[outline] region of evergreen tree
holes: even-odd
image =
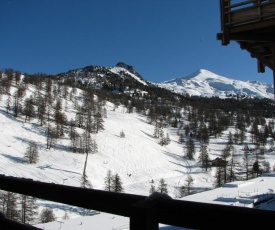
[[[71,149],[74,153],[77,152],[77,139],[79,135],[76,130],[75,124],[74,120],[71,119],[69,125],[70,125],[69,129],[70,127],[69,135],[71,142]]]
[[[159,139],[160,137],[159,143],[161,146],[165,145],[166,142],[163,129],[161,128],[159,131]]]
[[[258,142],[259,133],[258,124],[258,119],[255,119],[255,120],[252,125],[251,132],[251,139],[252,143],[257,144]]]
[[[71,140],[74,139],[75,139],[76,131],[76,127],[75,122],[72,118],[69,123],[69,136]]]
[[[28,148],[27,146],[27,151],[25,152],[24,159],[30,164],[34,164],[38,162],[39,155],[38,151],[38,147],[36,143],[34,141],[30,141],[29,144]]]
[[[256,160],[253,164],[253,168],[252,166],[253,170],[253,173],[256,173],[256,177],[258,177],[260,175],[261,171],[260,165],[258,160]]]
[[[102,116],[98,111],[94,116],[94,131],[97,133],[102,130],[104,130],[104,124],[103,124],[104,122]]]
[[[47,141],[46,139],[47,144],[46,148],[49,149],[50,149],[55,146],[57,136],[56,131],[50,124],[48,121],[48,125],[47,129],[46,134]]]
[[[179,198],[181,198],[188,195],[187,190],[187,189],[184,185],[182,186],[181,186],[177,189],[179,189]]]
[[[78,109],[76,113],[75,121],[77,125],[79,128],[83,127],[84,121],[84,116],[82,111],[80,107],[78,107]]]
[[[209,131],[207,127],[205,126],[207,125],[202,125],[204,126],[200,128],[200,138],[203,143],[208,143],[209,141]]]
[[[216,169],[215,178],[214,184],[214,188],[222,187],[225,183],[224,178],[225,177],[224,174],[225,174],[224,167],[220,166],[219,165]]]
[[[191,191],[194,179],[193,180],[192,176],[188,175],[185,181],[184,188],[185,186],[186,194],[189,195],[191,194]]]
[[[109,169],[107,172],[107,175],[104,179],[104,190],[109,191],[113,190],[112,189],[112,181],[113,177],[111,172]]]
[[[16,193],[8,192],[7,191],[5,199],[6,203],[5,207],[6,207],[3,214],[6,216],[4,217],[11,219],[11,220],[20,221],[20,210],[18,208],[18,195]]]
[[[9,95],[6,101],[6,111],[9,115],[9,113],[11,109],[11,98]]]
[[[180,144],[184,143],[184,135],[185,134],[181,133],[179,135],[179,142]]]
[[[159,136],[159,128],[157,124],[157,122],[154,127],[154,133],[153,134],[154,138],[158,138]]]
[[[20,195],[21,201],[21,222],[24,223],[32,224],[35,223],[38,213],[38,206],[36,203],[36,198],[24,195]]]
[[[13,95],[13,110],[14,114],[12,114],[16,117],[18,117],[19,112],[21,111],[22,105],[22,99],[19,88],[18,90],[15,91]]]
[[[249,180],[250,178],[252,166],[251,159],[251,157],[248,145],[246,143],[243,149],[244,155],[243,153],[242,166],[243,164],[245,174],[246,180]]]
[[[28,97],[30,98],[26,98],[24,101],[24,106],[23,110],[25,114],[25,123],[28,119],[29,122],[31,118],[34,114],[34,102],[32,97]]]
[[[236,169],[236,168],[239,164],[237,160],[236,153],[235,154],[235,149],[233,148],[231,152],[231,156],[228,162],[227,168],[228,170],[229,171],[225,173],[228,173],[227,180],[230,182],[236,181],[237,180]]]
[[[90,134],[86,129],[82,135],[82,149],[84,154],[85,152],[86,156],[84,166],[83,174],[82,177],[82,181],[81,185],[82,187],[86,187],[87,184],[88,186],[88,181],[86,173],[87,162],[88,160],[88,156],[91,152],[91,139]]]
[[[82,174],[80,186],[83,188],[92,188],[92,185],[88,178],[88,175],[87,177],[86,172],[85,172]]]
[[[6,193],[5,191],[1,191],[0,189],[0,213],[1,213],[5,214],[6,210],[7,202],[6,197],[7,199]]]
[[[167,194],[168,192],[167,185],[164,179],[162,177],[159,182],[158,189],[157,190],[158,192]]]
[[[42,223],[46,223],[55,221],[56,219],[55,215],[52,209],[48,208],[44,208],[41,212],[40,217],[40,222]]]
[[[113,192],[123,192],[124,188],[123,190],[122,182],[118,174],[116,173],[113,177],[111,187]]]
[[[67,117],[65,113],[59,110],[56,110],[54,116],[55,116],[55,120],[57,129],[57,133],[58,137],[63,136],[64,136],[64,127],[66,123],[67,119]]]
[[[210,168],[209,164],[210,160],[210,159],[207,149],[207,145],[206,145],[202,143],[201,142],[200,153],[198,158],[198,162],[202,164],[202,166],[205,170],[206,172],[208,171],[208,167]]]
[[[194,159],[195,149],[194,141],[190,138],[189,138],[187,142],[186,140],[186,155],[189,160],[193,160]]]
[[[149,191],[149,194],[151,194],[157,191],[156,190],[156,189],[154,184],[152,184]]]

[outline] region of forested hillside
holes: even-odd
[[[14,122],[32,134],[34,138],[28,138],[23,134],[16,137],[22,144],[24,151],[17,149],[13,155],[5,150],[3,145],[11,147],[14,143],[1,143],[1,159],[8,158],[21,164],[29,166],[30,170],[49,168],[53,166],[43,164],[39,165],[42,160],[53,158],[53,154],[60,154],[60,158],[72,159],[71,165],[76,164],[76,168],[81,167],[77,172],[77,177],[72,177],[67,183],[75,186],[88,187],[118,192],[144,193],[149,194],[155,191],[166,193],[174,197],[181,197],[215,187],[219,187],[228,182],[239,180],[247,180],[274,170],[274,148],[275,128],[274,117],[275,107],[272,100],[252,98],[222,99],[217,97],[207,98],[181,95],[159,87],[144,80],[139,76],[136,78],[131,75],[137,73],[131,68],[132,73],[127,70],[116,73],[100,67],[85,67],[90,71],[73,71],[55,76],[39,73],[34,75],[24,74],[9,68],[0,73],[0,108],[1,116],[6,119],[2,122],[3,127],[8,127],[5,121]],[[159,168],[155,171],[160,174],[151,178],[144,174],[148,168],[138,165],[138,161],[133,157],[138,153],[128,149],[128,162],[133,161],[133,167],[140,173],[133,176],[132,169],[123,169],[123,162],[116,161],[120,156],[110,157],[116,152],[116,148],[121,148],[122,139],[130,139],[131,135],[125,131],[127,124],[121,118],[120,123],[116,125],[118,141],[116,146],[108,146],[108,154],[100,149],[101,145],[105,145],[108,139],[104,139],[103,132],[105,136],[116,126],[111,126],[109,115],[120,117],[117,111],[123,111],[124,116],[132,120],[135,114],[149,132],[146,133],[142,130],[134,130],[144,136],[144,146],[141,142],[137,148],[152,155],[156,154],[155,160],[159,159]],[[15,208],[16,212],[13,215],[7,203],[8,197],[13,198],[14,194],[1,192],[2,211],[9,217],[26,223],[33,222],[32,215],[26,211],[24,216],[21,212],[22,208]],[[192,165],[200,173],[204,173],[211,177],[210,186],[202,188],[197,188],[191,171]],[[170,158],[174,160],[177,168],[168,176],[165,164]],[[174,185],[181,174],[186,178],[178,186]],[[5,138],[7,130],[1,130],[2,142],[11,140]],[[120,165],[121,171],[116,173],[112,171],[115,165]],[[166,154],[166,161],[157,156],[159,152]],[[88,169],[89,160],[94,163],[92,171]],[[168,185],[169,180],[174,174],[176,179]],[[99,158],[91,160],[88,156],[92,154]],[[84,165],[79,163],[81,155],[84,160]],[[68,170],[69,165],[64,165],[64,172]],[[159,182],[158,187],[153,179],[157,178]],[[133,121],[132,130],[136,127]],[[34,200],[29,200],[31,206]],[[22,195],[20,199],[27,199]],[[181,168],[188,169],[189,173]],[[50,177],[41,179],[50,180]],[[44,141],[39,141],[42,136]],[[149,148],[150,142],[153,147]]]

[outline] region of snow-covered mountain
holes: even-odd
[[[58,74],[58,76],[66,78],[73,78],[85,85],[88,85],[96,89],[99,89],[107,86],[111,88],[115,88],[121,92],[125,90],[129,93],[128,89],[132,89],[144,91],[147,91],[149,87],[155,86],[166,89],[179,94],[184,95],[206,97],[233,98],[241,97],[244,98],[263,98],[274,99],[274,94],[273,85],[258,81],[246,81],[236,80],[224,77],[204,69],[198,70],[191,74],[184,77],[180,77],[165,81],[160,83],[156,83],[145,80],[133,67],[122,62],[118,62],[114,67],[90,66],[69,71],[65,73]]]
[[[191,96],[212,97],[218,97],[222,98],[235,97],[238,95],[242,97],[249,97],[266,98],[273,99],[274,97],[273,85],[257,81],[244,81],[236,80],[220,76],[214,73],[204,69],[201,69],[189,75],[184,77],[180,77],[160,83],[159,82],[158,86],[175,92],[183,95],[187,94]]]

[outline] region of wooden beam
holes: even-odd
[[[259,74],[260,73],[264,73],[265,71],[265,67],[263,63],[259,60],[257,58],[257,65]]]
[[[229,40],[242,41],[249,41],[266,42],[273,42],[275,37],[275,31],[274,34],[270,35],[261,34],[249,33],[245,32],[247,33],[232,33],[228,34],[228,38]],[[217,35],[217,39],[220,40],[224,39],[223,38],[223,34],[222,33],[218,33]]]
[[[241,42],[237,41],[237,43],[239,43],[241,48],[244,49],[245,49],[250,53],[252,57],[256,58],[263,63],[263,64],[271,69],[273,69],[272,61],[269,61],[271,60],[265,58],[259,53],[254,50],[253,47],[252,47],[248,44],[244,42]]]
[[[254,30],[264,30],[265,28],[274,27],[275,23],[275,18],[273,19],[272,19],[264,21],[259,20],[255,22],[253,22],[241,25],[232,25],[230,28],[230,32],[232,33],[236,33]]]
[[[229,11],[230,1],[231,0],[220,0],[220,9],[221,27],[221,32],[222,30],[221,37],[222,45],[228,45],[230,42],[230,40],[228,36],[230,31],[228,26],[226,26],[229,22],[229,16],[227,12]]]
[[[275,85],[274,87],[275,81],[275,42],[273,42],[272,49],[272,62],[273,66],[272,64],[273,76],[273,81],[274,95],[274,100],[275,98]]]

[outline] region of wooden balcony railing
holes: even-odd
[[[221,30],[223,35],[222,44],[225,45],[229,44],[230,39],[229,38],[229,34],[232,34],[252,30],[258,29],[265,28],[271,25],[274,25],[274,23],[268,20],[275,19],[275,1],[269,0],[258,0],[240,1],[231,5],[232,0],[220,0],[221,27]],[[265,38],[269,41],[269,37]]]
[[[145,196],[130,194],[110,192],[92,189],[88,189],[35,181],[28,179],[11,177],[0,175],[0,190],[4,190],[47,200],[66,204],[128,217],[130,218],[130,230],[155,230],[159,229],[158,224],[161,223],[169,225],[195,229],[256,229],[260,225],[262,229],[270,229],[274,225],[275,211],[257,209],[214,204],[177,200],[157,193],[150,196]],[[2,217],[0,220],[0,230],[25,229],[39,229],[32,226],[18,223]],[[94,229],[92,225],[90,229]]]
[[[220,10],[221,32],[217,34],[217,39],[222,41],[222,45],[228,45],[231,40],[237,42],[242,50],[246,50],[250,53],[251,57],[257,59],[257,67],[259,73],[265,73],[265,67],[270,68],[273,72],[273,81],[275,84],[275,11],[275,0],[220,0]],[[274,89],[274,97],[275,95],[275,87]]]

